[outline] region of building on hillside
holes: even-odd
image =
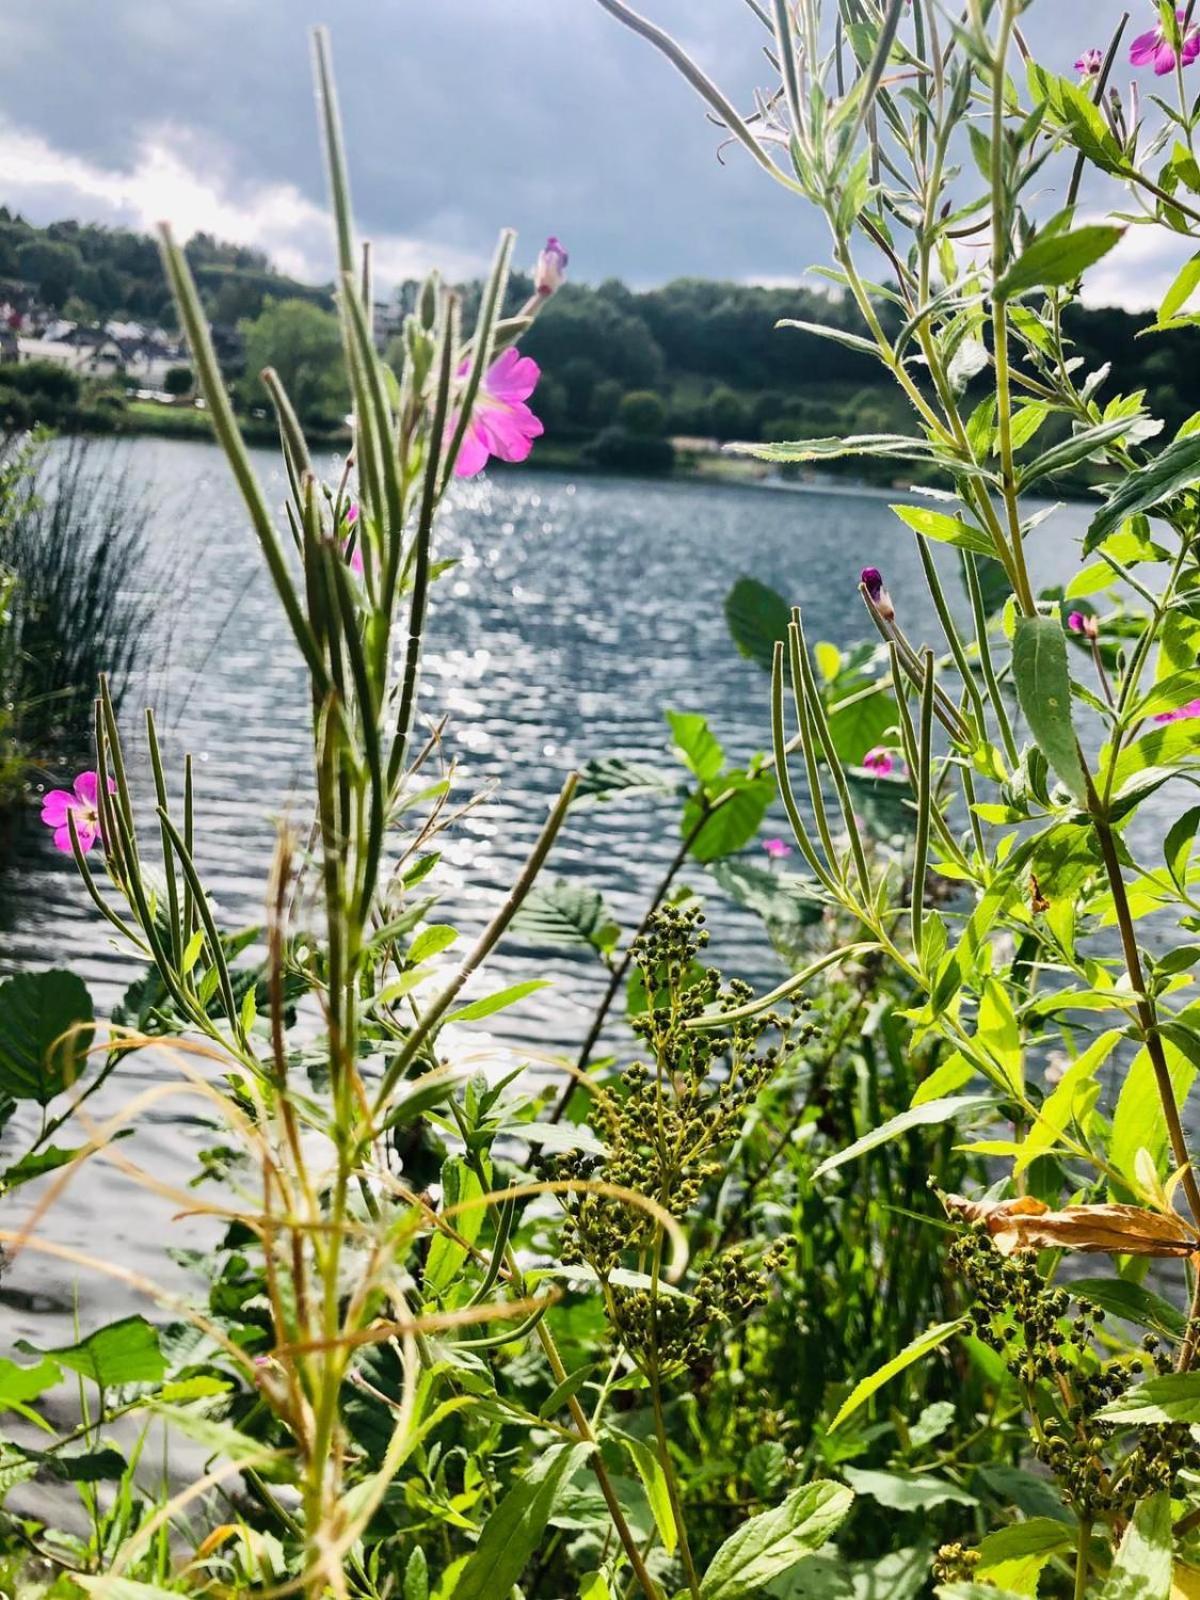
[[[373,307],[373,335],[376,348],[380,353],[384,352],[391,340],[402,332],[406,309],[397,297],[389,301],[375,301]]]

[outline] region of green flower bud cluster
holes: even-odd
[[[1171,1371],[1172,1361],[1152,1334],[1144,1339],[1144,1353],[1103,1362],[1096,1351],[1096,1335],[1105,1311],[1063,1287],[1047,1285],[1038,1272],[1035,1251],[1004,1257],[981,1225],[960,1237],[950,1249],[950,1262],[970,1283],[976,1299],[968,1314],[975,1336],[1003,1357],[1006,1366],[1030,1396],[1033,1452],[1054,1474],[1068,1503],[1083,1517],[1129,1516],[1137,1502],[1161,1489],[1177,1492],[1181,1472],[1200,1470],[1200,1453],[1187,1425],[1139,1425],[1116,1438],[1118,1425],[1102,1417],[1103,1410],[1151,1370],[1160,1375]]]
[[[980,1560],[980,1552],[965,1546],[958,1541],[941,1545],[936,1552],[932,1566],[933,1579],[939,1583],[971,1582],[976,1568]]]

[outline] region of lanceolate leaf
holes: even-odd
[[[950,516],[921,507],[893,505],[889,508],[908,526],[921,536],[969,550],[975,553],[991,557],[996,553],[995,543],[981,530],[967,523],[960,517]]]
[[[700,1600],[756,1600],[766,1585],[787,1572],[801,1560],[821,1548],[845,1518],[854,1498],[851,1490],[839,1484],[819,1480],[794,1491],[780,1505],[747,1520],[718,1550],[700,1584]]]
[[[1188,435],[1169,444],[1147,465],[1123,478],[1116,490],[1092,522],[1084,542],[1084,554],[1090,553],[1128,517],[1137,512],[1150,511],[1178,492],[1195,484],[1200,474],[1200,435]]]
[[[677,1544],[678,1534],[664,1471],[657,1455],[645,1442],[619,1430],[611,1429],[610,1433],[624,1446],[632,1461],[645,1491],[659,1536],[668,1554],[673,1553]]]
[[[1035,616],[1017,618],[1013,649],[1013,669],[1019,701],[1037,745],[1063,783],[1081,805],[1086,803],[1086,779],[1071,718],[1071,695],[1065,635],[1057,618]]]
[[[583,1464],[595,1447],[586,1443],[572,1447],[557,1445],[544,1452],[501,1501],[486,1522],[476,1548],[466,1563],[452,1592],[454,1600],[495,1600],[508,1594],[531,1557],[539,1547],[558,1492]]]
[[[893,1358],[858,1383],[842,1405],[830,1425],[831,1432],[837,1429],[883,1386],[896,1376],[943,1344],[965,1324],[960,1319],[934,1326],[918,1336]]]
[[[1035,239],[995,284],[994,299],[1004,301],[1031,289],[1071,284],[1091,265],[1113,249],[1125,231],[1117,226],[1096,224]]]
[[[823,1161],[814,1174],[814,1179],[819,1179],[882,1144],[916,1127],[936,1125],[992,1104],[986,1096],[951,1096],[925,1102],[913,1106],[882,1124],[843,1150]]]

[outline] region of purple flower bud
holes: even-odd
[[[1067,624],[1069,631],[1092,640],[1098,638],[1098,624],[1095,617],[1073,610],[1067,617]]]
[[[1082,75],[1085,79],[1098,77],[1103,65],[1103,51],[1097,47],[1091,47],[1083,52],[1074,64],[1074,70]]]
[[[557,291],[564,281],[569,258],[567,252],[556,236],[550,236],[538,257],[534,275],[535,292],[540,296],[548,297]]]
[[[884,585],[882,574],[876,567],[863,568],[860,574],[860,581],[875,609],[884,620],[889,622],[894,620],[895,612],[890,596]]]

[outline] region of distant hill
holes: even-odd
[[[782,318],[861,329],[855,309],[834,293],[811,287],[770,288],[683,278],[652,290],[636,291],[613,279],[594,287],[570,283],[558,293],[522,343],[545,369],[537,400],[550,439],[571,450],[622,424],[624,397],[651,391],[660,398],[663,431],[688,437],[777,439],[845,432],[908,429],[907,406],[871,358],[807,332],[776,326]],[[171,329],[175,318],[153,239],[128,230],[64,220],[39,229],[0,206],[0,301],[24,295],[80,320],[127,317]],[[1149,318],[1110,308],[1073,311],[1067,328],[1087,371],[1111,359],[1112,371],[1102,395],[1146,388],[1151,408],[1171,429],[1200,408],[1200,362],[1194,361],[1198,334],[1190,328],[1138,339]],[[262,252],[197,234],[185,246],[211,321],[231,332],[260,314],[267,300],[301,299],[329,309],[332,286],[303,284],[278,272]],[[415,299],[416,284],[405,284],[376,322],[381,329],[398,327],[400,310]],[[530,282],[517,278],[511,294],[514,306],[529,292]],[[479,286],[465,288],[468,315]],[[886,322],[895,312],[883,302],[879,312]]]

